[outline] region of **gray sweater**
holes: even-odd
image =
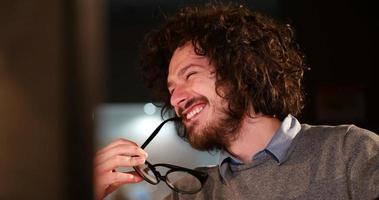
[[[332,126],[312,126],[303,124],[300,132],[295,138],[290,148],[290,153],[288,159],[280,165],[268,155],[257,160],[252,163],[238,166],[236,171],[233,172],[233,176],[225,181],[221,177],[217,166],[213,167],[199,168],[199,169],[207,172],[209,176],[203,188],[200,192],[193,195],[186,195],[175,193],[170,194],[166,199],[203,199],[208,200],[213,199],[217,200],[230,199],[266,199],[264,200],[274,199],[375,199],[379,197],[379,136],[369,131],[352,125]],[[180,184],[190,184],[192,183],[186,182]]]

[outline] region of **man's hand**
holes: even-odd
[[[115,169],[119,167],[131,167],[139,165],[144,163],[147,157],[147,153],[145,151],[138,147],[138,145],[131,141],[124,139],[118,139],[102,149],[97,152],[94,162],[95,184],[95,200],[102,199],[110,193],[117,189],[122,185],[128,183],[135,183],[139,182],[143,180],[139,175],[134,172],[117,172]]]

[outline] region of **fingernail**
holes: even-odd
[[[135,176],[131,174],[128,174],[128,178],[132,180],[136,179],[135,178]]]

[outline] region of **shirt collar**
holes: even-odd
[[[262,156],[262,154],[268,153],[275,157],[275,160],[280,164],[284,162],[288,158],[289,152],[289,147],[291,146],[292,142],[296,135],[300,132],[301,126],[298,120],[293,116],[289,114],[282,122],[280,126],[264,150],[258,153],[252,157],[252,160],[258,156]],[[225,150],[221,150],[218,164],[220,173],[222,177],[225,177],[226,172],[228,168],[226,163],[237,164],[242,164],[242,162],[238,159]]]
[[[292,142],[296,135],[300,132],[301,126],[299,122],[296,118],[291,115],[288,115],[283,121],[281,125],[267,146],[266,149],[267,150],[273,154],[277,159],[280,164],[284,162],[287,159],[289,147],[291,146]]]

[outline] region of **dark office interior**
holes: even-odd
[[[378,63],[375,53],[378,42],[378,30],[377,13],[368,2],[346,1],[339,0],[335,1],[309,1],[305,2],[292,0],[282,1],[247,1],[248,6],[256,10],[265,12],[285,23],[290,23],[295,28],[297,39],[307,58],[308,63],[311,70],[305,73],[304,87],[307,101],[303,113],[300,117],[302,122],[313,124],[330,124],[353,123],[375,131],[379,130],[375,115],[378,111],[375,81]],[[152,2],[154,3],[130,2],[114,0],[108,2],[108,31],[107,36],[109,66],[107,70],[106,91],[105,101],[118,103],[127,102],[150,102],[149,93],[144,87],[137,72],[138,62],[138,49],[145,33],[159,24],[165,14],[174,12],[177,8],[188,3],[187,1],[180,1],[176,4]],[[191,1],[197,3],[203,1]]]
[[[0,172],[0,199],[92,199],[92,167],[94,122],[91,117],[96,106],[102,103],[130,103],[150,101],[149,92],[144,86],[137,71],[139,61],[138,50],[144,35],[149,30],[157,26],[167,16],[181,6],[205,1],[112,0],[104,1],[88,1],[60,0],[56,1],[38,0],[32,2],[16,0],[4,2],[0,8]],[[296,31],[297,40],[305,53],[310,69],[305,75],[304,86],[306,98],[306,105],[298,120],[303,123],[316,124],[355,124],[379,134],[379,124],[376,116],[379,111],[379,99],[376,94],[379,62],[377,58],[379,42],[379,16],[372,1],[336,0],[332,1],[268,0],[251,1],[241,1],[253,9],[265,12],[283,22],[292,24]]]

